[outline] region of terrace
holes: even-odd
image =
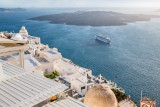
[[[43,55],[47,57],[50,61],[54,61],[62,58],[62,57],[61,53],[57,52],[58,51],[51,49],[47,49],[49,50],[45,50],[41,52],[41,55]]]
[[[38,73],[34,72],[28,72],[22,68],[18,67],[4,61],[0,60],[0,101],[1,101],[0,106],[5,107],[27,107],[36,105],[44,101],[44,103],[49,100],[52,96],[57,96],[55,95],[59,94],[65,90],[69,88],[64,85],[51,80],[46,78]]]

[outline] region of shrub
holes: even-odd
[[[112,89],[112,90],[114,93],[118,101],[119,102],[123,100],[128,98],[128,96],[124,93],[120,91],[117,89]]]
[[[44,74],[44,76],[48,78],[53,79],[59,76],[59,73],[56,71],[55,71],[50,74]]]

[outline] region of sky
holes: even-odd
[[[160,9],[160,0],[0,0],[0,7],[25,7],[25,8],[29,7],[42,8],[40,7],[44,8],[48,8],[61,7],[159,7]]]

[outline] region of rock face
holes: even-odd
[[[58,24],[76,25],[81,26],[110,26],[127,25],[129,23],[135,22],[138,21],[148,21],[152,18],[160,18],[160,16],[152,15],[133,14],[125,14],[113,12],[109,11],[110,12],[104,11],[77,11],[79,12],[71,13],[65,13],[49,15],[42,16],[36,17],[29,19],[30,20],[48,21],[51,23]]]
[[[84,99],[84,103],[92,107],[118,107],[118,103],[116,97],[112,91],[111,89],[103,87],[104,86],[99,85],[95,85],[93,88],[89,89],[89,90],[86,94]]]

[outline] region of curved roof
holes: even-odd
[[[102,85],[96,85],[90,89],[89,90],[86,94],[84,99],[84,103],[87,104],[92,107],[118,107],[118,103],[116,97],[113,92],[110,88],[103,87]]]

